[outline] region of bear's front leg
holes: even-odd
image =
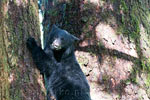
[[[34,38],[28,38],[26,43],[27,47],[30,52],[32,56],[33,60],[41,74],[44,76],[45,80],[47,80],[46,78],[49,77],[54,69],[55,67],[56,69],[57,64],[55,60],[53,59],[53,55],[50,55],[46,54],[44,50],[42,50],[42,48],[38,46]],[[47,100],[53,100],[49,97],[51,97],[51,95],[49,92],[47,95]],[[46,82],[48,81],[44,81]]]
[[[44,74],[49,74],[45,72],[47,71],[45,70],[51,70],[51,69],[48,63],[50,60],[50,59],[47,55],[42,49],[42,48],[38,46],[34,38],[30,37],[31,38],[28,38],[26,43],[27,47],[31,54],[34,62],[39,70],[40,70],[41,75],[42,74],[46,73]]]
[[[26,43],[27,47],[30,52],[33,52],[33,48],[34,49],[38,47],[34,38],[30,37],[31,38],[28,38]]]

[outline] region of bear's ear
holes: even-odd
[[[51,32],[52,32],[58,29],[58,28],[54,23],[52,26]]]
[[[57,29],[58,29],[58,28],[54,23],[52,27],[52,28]]]
[[[80,39],[73,35],[71,35],[72,40],[75,41],[79,41]]]

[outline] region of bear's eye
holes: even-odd
[[[64,40],[64,38],[61,38],[61,40]]]

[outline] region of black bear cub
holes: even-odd
[[[45,87],[47,91],[47,100],[51,100],[50,97],[51,96],[53,95],[54,96],[56,100],[91,100],[90,93],[90,89],[87,81],[85,76],[82,71],[76,59],[74,52],[74,45],[73,45],[76,40],[80,40],[78,38],[72,35],[66,31],[59,28],[55,25],[53,25],[51,31],[48,35],[46,44],[44,48],[44,50],[42,50],[42,48],[37,45],[34,39],[30,37],[27,41],[27,47],[30,52],[31,52],[33,60],[40,72],[44,77],[45,83]]]

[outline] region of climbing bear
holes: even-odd
[[[66,31],[59,28],[55,25],[53,25],[51,31],[48,35],[46,44],[44,50],[42,50],[42,48],[37,45],[34,39],[30,37],[27,41],[27,47],[28,49],[31,53],[33,60],[40,72],[44,77],[45,83],[45,87],[47,91],[47,100],[51,100],[50,97],[51,96],[53,95],[56,99],[57,100],[91,100],[90,93],[90,89],[87,81],[85,76],[80,67],[76,59],[74,52],[74,45],[73,45],[75,41],[79,40],[78,38],[70,34]]]

